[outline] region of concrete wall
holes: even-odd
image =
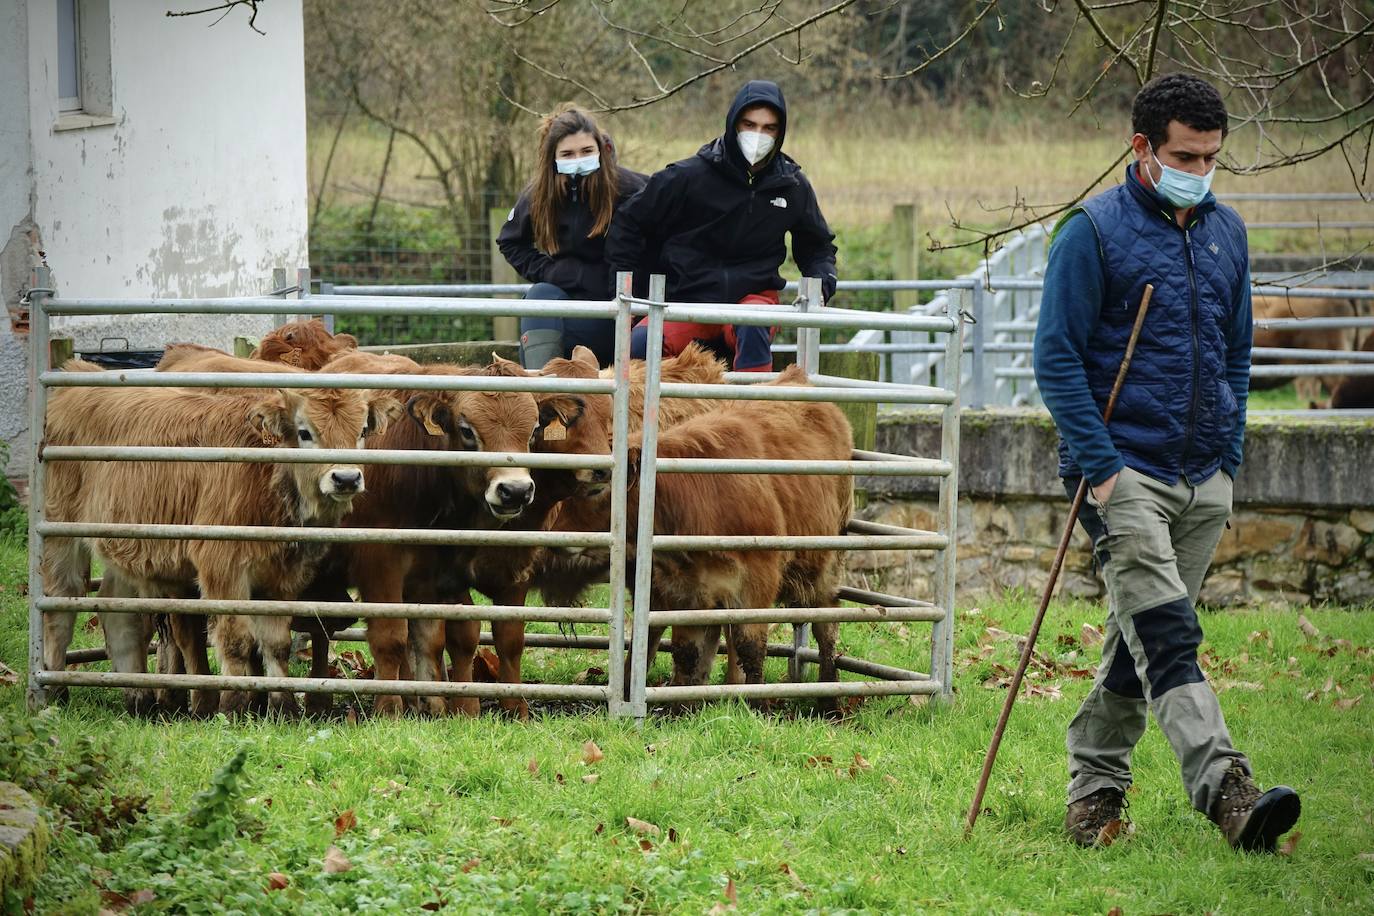
[[[0,136],[0,170],[0,202],[0,245],[30,218],[33,236],[14,257],[28,274],[39,246],[45,251],[60,295],[69,297],[230,296],[264,292],[273,268],[305,266],[308,256],[302,13],[300,1],[266,4],[256,20],[267,35],[256,34],[237,13],[213,28],[207,18],[168,19],[165,6],[133,0],[109,0],[113,123],[61,130],[57,101],[55,4],[41,0],[5,4],[0,23],[0,93],[6,132]],[[77,349],[96,349],[105,337],[125,337],[132,348],[150,348],[185,339],[229,348],[236,334],[257,336],[272,325],[270,316],[59,318],[55,330],[76,338]],[[24,367],[22,348],[7,323],[0,335],[0,414],[6,441],[24,438]],[[8,304],[12,302],[15,269],[7,267],[2,281]],[[9,69],[28,85],[26,94],[15,89]],[[10,134],[15,124],[26,127],[23,143]]]
[[[1235,510],[1201,594],[1204,602],[1216,605],[1269,601],[1362,604],[1374,602],[1374,476],[1368,469],[1369,454],[1374,453],[1374,421],[1293,418],[1252,419],[1247,428],[1246,457],[1235,485]],[[1056,435],[1046,412],[1030,410],[966,411],[961,427],[961,465],[958,548],[960,595],[972,595],[1012,588],[1043,589],[1067,515],[1068,501],[1057,477]],[[936,524],[935,480],[909,478],[872,478],[864,480],[870,498],[862,516],[871,520],[929,530]],[[932,559],[914,551],[850,554],[850,570],[889,590],[919,596],[929,593]],[[901,454],[938,455],[939,416],[912,412],[880,420],[876,449]],[[1103,592],[1093,569],[1088,539],[1078,527],[1062,575],[1061,594],[1098,598]]]
[[[31,268],[32,194],[28,108],[28,59],[27,46],[28,20],[26,3],[7,2],[0,5],[0,297],[8,309],[18,309],[19,290],[27,280]],[[9,314],[0,319],[0,440],[10,443],[21,437],[26,429],[26,385],[22,384],[26,339],[13,334]]]

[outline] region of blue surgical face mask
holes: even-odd
[[[556,159],[555,164],[557,172],[564,175],[585,175],[593,173],[599,169],[599,153],[594,153],[588,156],[572,159]]]
[[[1215,166],[1205,174],[1201,176],[1170,167],[1160,162],[1150,145],[1151,157],[1160,170],[1160,177],[1154,180],[1155,189],[1176,207],[1185,209],[1197,206],[1208,195],[1215,170]]]

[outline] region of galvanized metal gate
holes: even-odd
[[[621,295],[609,302],[550,301],[398,296],[320,296],[304,302],[270,296],[223,299],[56,299],[43,275],[31,295],[30,645],[28,695],[33,706],[46,704],[48,687],[94,686],[561,700],[604,702],[610,715],[643,719],[652,704],[723,697],[770,698],[950,693],[953,644],[959,391],[937,387],[851,380],[819,374],[819,329],[844,327],[944,335],[943,379],[959,379],[965,299],[953,294],[944,315],[887,314],[826,308],[818,279],[805,279],[795,305],[774,308],[664,302],[662,277],[653,277],[649,299],[633,298],[627,275],[620,276]],[[48,462],[93,460],[403,464],[611,469],[613,502],[609,532],[574,532],[266,527],[53,522],[44,518],[44,468]],[[62,386],[350,388],[556,392],[612,396],[613,443],[611,456],[359,449],[166,448],[138,446],[43,446],[48,389]],[[608,685],[503,684],[343,679],[207,676],[44,669],[43,612],[108,613],[171,613],[509,620],[608,625],[609,637],[548,637],[529,644],[607,649]],[[609,608],[593,608],[47,596],[40,562],[47,537],[98,537],[452,545],[597,547],[610,550]],[[461,376],[262,373],[63,372],[49,365],[51,316],[163,313],[289,315],[316,311],[349,314],[607,318],[616,321],[615,381]],[[698,537],[655,535],[652,526],[656,474],[681,473],[912,475],[940,477],[937,531],[921,531],[852,520],[845,535],[826,537]],[[911,457],[856,450],[850,461],[820,463],[780,459],[656,459],[659,397],[880,402],[934,406],[942,411],[943,434],[940,457]],[[664,611],[649,608],[653,550],[693,551],[729,549],[931,550],[940,554],[933,596],[905,597],[843,587],[838,597],[865,606]],[[790,684],[647,687],[647,640],[650,626],[793,622],[793,645],[769,647],[769,654],[789,657]],[[666,320],[798,328],[798,360],[814,387],[661,384],[661,331]],[[841,657],[837,667],[877,679],[804,683],[804,666],[817,658],[806,629],[814,621],[881,622],[922,621],[932,623],[928,673]],[[633,319],[647,315],[649,336],[633,607],[626,606],[630,326]],[[633,650],[628,692],[623,681],[625,649]],[[729,375],[734,383],[768,380],[768,374]],[[68,653],[69,664],[88,660],[98,653]]]

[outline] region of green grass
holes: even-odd
[[[1019,702],[975,835],[961,842],[961,823],[1003,692],[982,685],[1012,659],[1012,641],[988,641],[986,627],[1024,631],[1032,602],[1016,596],[959,613],[957,695],[950,706],[872,700],[839,725],[791,713],[760,714],[738,705],[714,704],[687,716],[652,719],[643,727],[545,707],[526,725],[499,719],[285,724],[130,720],[114,691],[81,691],[51,717],[58,757],[72,754],[81,735],[92,735],[109,768],[109,792],[150,796],[147,816],[100,841],[71,828],[59,831],[35,899],[37,912],[94,913],[102,892],[154,893],[136,912],[400,912],[443,902],[443,912],[708,912],[733,884],[741,912],[1126,912],[1250,913],[1369,912],[1374,908],[1374,781],[1370,781],[1374,700],[1343,710],[1332,703],[1374,690],[1374,614],[1337,609],[1305,609],[1324,637],[1316,642],[1300,634],[1292,608],[1207,614],[1207,658],[1235,737],[1251,756],[1262,780],[1292,782],[1303,794],[1302,839],[1290,857],[1237,856],[1185,801],[1172,753],[1153,727],[1138,749],[1131,811],[1139,828],[1131,841],[1103,851],[1076,850],[1061,838],[1065,727],[1088,682],[1068,676],[1053,682],[1064,696]],[[25,661],[24,552],[12,542],[0,550],[0,660],[21,673]],[[195,839],[183,813],[239,748],[246,749],[243,792],[204,795],[235,833],[222,843]],[[923,626],[844,627],[847,650],[897,664],[925,654]],[[1073,651],[1070,637],[1103,613],[1096,605],[1054,604],[1040,642],[1048,653]],[[592,655],[531,651],[528,679],[568,678],[594,661]],[[0,716],[27,722],[21,685],[0,688]],[[353,863],[351,871],[326,875],[321,864],[331,842]],[[652,822],[664,833],[645,844],[626,828],[626,816]],[[592,740],[606,756],[590,767],[582,762],[582,743]],[[269,895],[262,891],[273,871],[286,875],[289,887]],[[336,839],[335,818],[351,810],[358,823]]]

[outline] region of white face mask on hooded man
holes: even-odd
[[[774,147],[775,142],[773,137],[757,131],[738,131],[737,138],[742,154],[751,166],[757,164],[767,157]]]

